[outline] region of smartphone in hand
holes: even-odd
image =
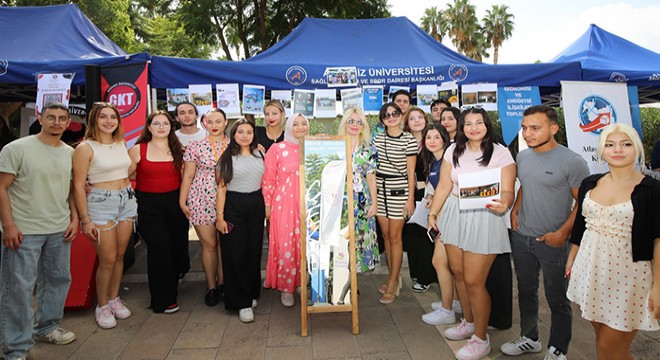
[[[225,234],[228,234],[232,232],[234,226],[233,223],[229,222],[230,221],[225,221],[227,225],[227,233]]]
[[[428,229],[427,234],[430,240],[433,244],[440,235],[440,232],[437,230],[433,228],[429,228],[431,229]]]

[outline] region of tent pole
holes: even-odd
[[[157,89],[149,87],[151,86],[149,85],[147,86],[150,88],[151,96],[151,102],[148,102],[148,112],[149,114],[155,110],[156,108],[157,110]]]

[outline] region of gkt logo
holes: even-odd
[[[126,82],[121,82],[113,85],[106,91],[105,100],[115,105],[119,111],[122,117],[127,116],[136,111],[140,103],[141,98],[139,90],[134,84]]]

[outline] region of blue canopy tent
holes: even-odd
[[[304,19],[294,31],[272,47],[260,54],[241,62],[190,59],[153,56],[150,71],[152,88],[186,88],[188,84],[217,83],[260,84],[270,89],[284,89],[297,88],[308,89],[323,88],[327,86],[324,76],[327,67],[356,66],[358,73],[358,80],[361,85],[385,85],[414,86],[418,84],[438,84],[442,82],[455,81],[462,83],[491,82],[506,86],[536,85],[559,87],[559,80],[580,80],[580,63],[555,64],[495,65],[483,64],[459,54],[442,45],[405,17],[357,20],[317,19]]]
[[[0,7],[0,99],[14,99],[33,100],[36,92],[36,74],[47,72],[75,73],[73,86],[82,86],[85,82],[85,65],[114,65],[144,62],[150,58],[146,53],[128,55],[96,27],[80,10],[75,4],[41,7]]]
[[[550,62],[557,63],[580,61],[582,69],[582,79],[586,81],[621,82],[625,82],[629,85],[638,86],[640,102],[657,102],[660,97],[660,54],[642,47],[602,29],[596,25],[592,24],[587,31],[568,47],[554,58]]]

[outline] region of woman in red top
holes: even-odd
[[[151,309],[156,313],[173,313],[179,310],[177,302],[177,291],[179,276],[177,262],[180,258],[179,254],[187,249],[189,222],[179,206],[179,194],[181,182],[181,170],[183,162],[183,148],[175,134],[172,119],[166,111],[158,110],[148,116],[145,127],[136,145],[128,151],[133,162],[137,164],[136,177],[136,194],[138,202],[138,214],[139,218],[138,231],[147,244],[149,290],[151,295]]]

